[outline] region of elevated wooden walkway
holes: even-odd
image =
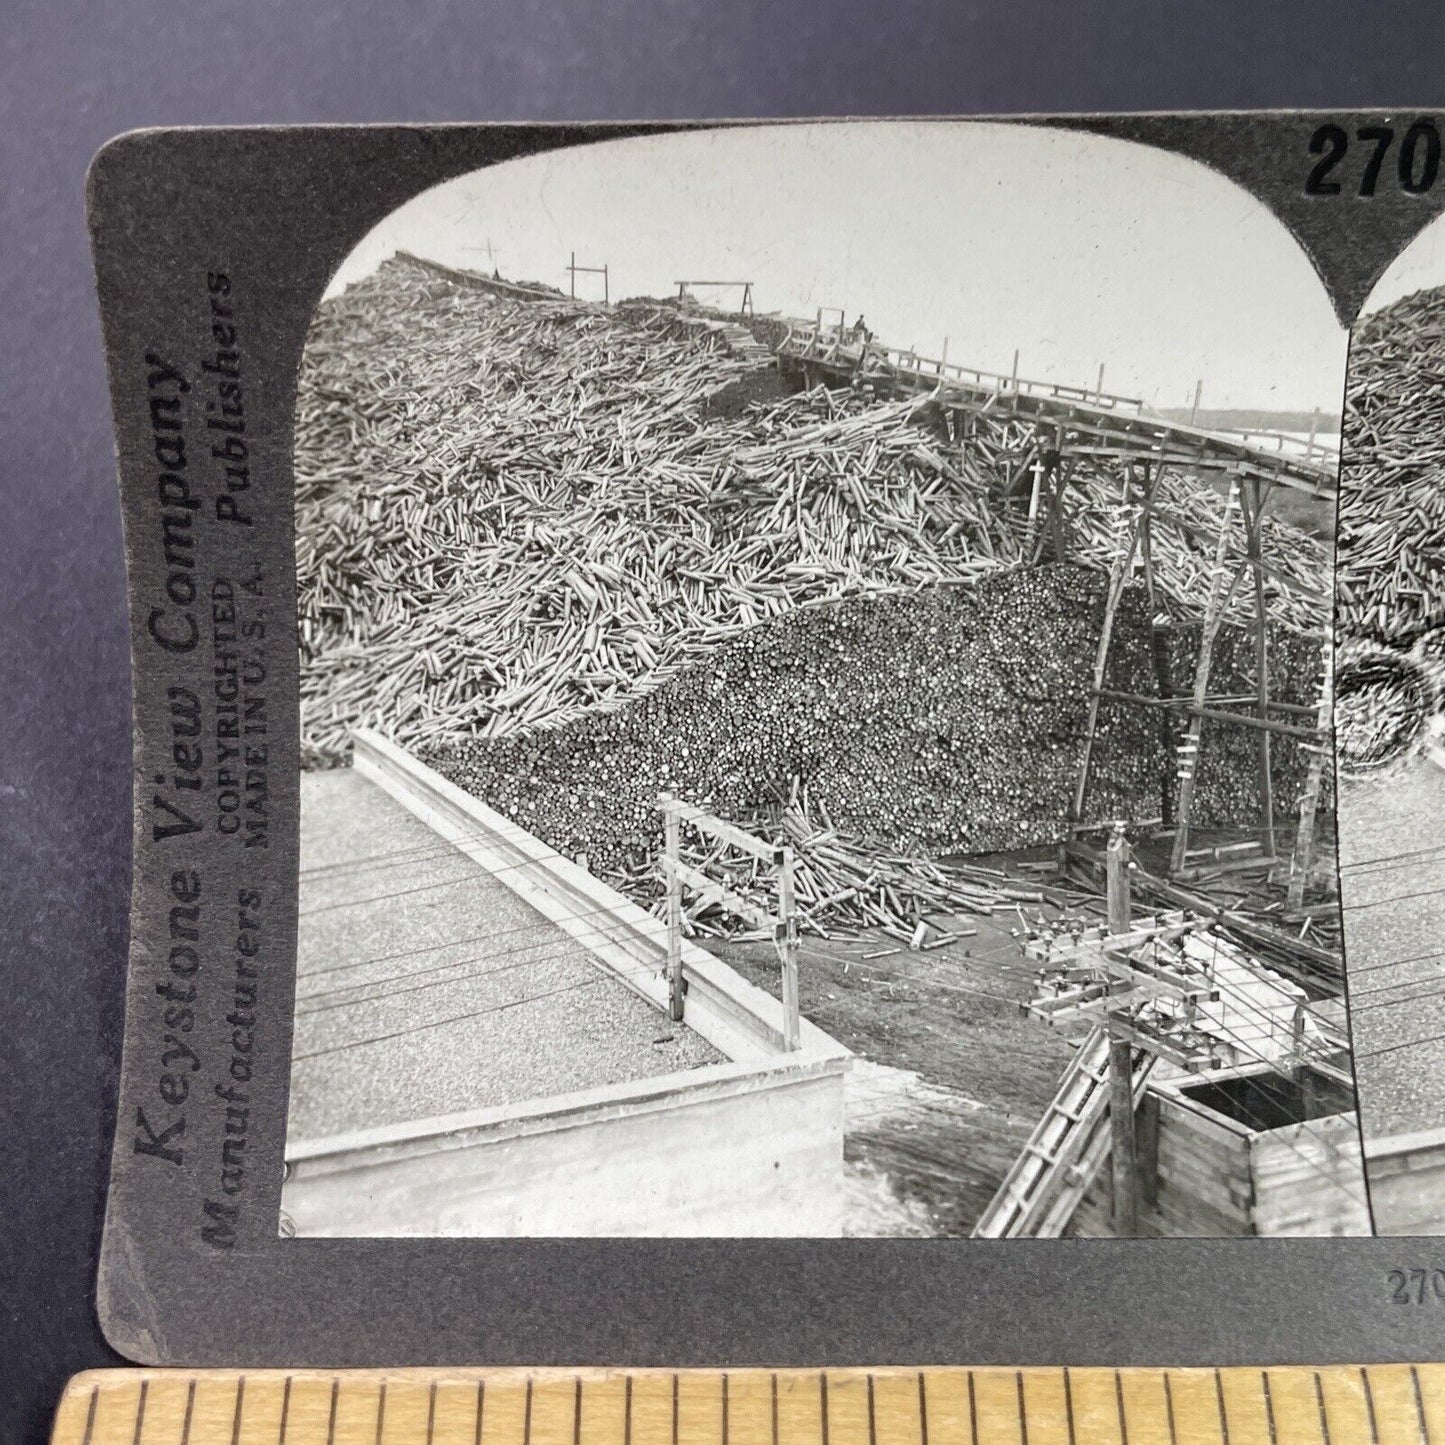
[[[1149,415],[1140,400],[1088,389],[982,371],[853,337],[849,330],[805,325],[793,328],[777,349],[779,360],[840,385],[871,382],[895,393],[934,393],[940,406],[997,420],[1017,419],[1057,429],[1060,449],[1070,455],[1169,463],[1282,485],[1322,498],[1335,495],[1339,455],[1329,446],[1283,434],[1258,431],[1236,434],[1210,431]]]

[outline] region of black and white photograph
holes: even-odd
[[[293,450],[302,755],[297,972],[281,1233],[287,1236],[1251,1237],[1370,1234],[1346,1001],[1331,726],[1342,729],[1341,799],[1403,750],[1432,756],[1431,730],[1402,713],[1437,690],[1429,553],[1440,527],[1438,475],[1343,512],[1340,653],[1331,622],[1347,335],[1307,254],[1263,203],[1203,163],[1129,140],[1014,122],[774,124],[603,140],[493,165],[426,190],[379,222],[339,267],[311,320],[298,380]],[[1395,431],[1372,420],[1400,356],[1445,343],[1439,294],[1397,303],[1361,323],[1346,420],[1378,450],[1345,470],[1371,492],[1398,457],[1422,467],[1439,384],[1417,381]]]
[[[1437,220],[1425,229],[1381,277],[1353,331],[1344,416],[1337,585],[1338,666],[1335,727],[1339,778],[1340,867],[1352,1026],[1358,1062],[1361,1126],[1376,1228],[1383,1235],[1445,1234],[1445,954],[1439,943],[1445,918],[1445,432],[1445,229]]]

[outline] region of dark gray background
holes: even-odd
[[[1445,16],[1437,4],[973,4],[907,0],[785,4],[614,0],[608,4],[261,4],[187,8],[123,3],[87,6],[21,0],[6,7],[0,38],[0,472],[6,562],[0,568],[0,958],[6,1003],[0,1086],[0,1440],[42,1440],[62,1380],[76,1369],[115,1362],[98,1333],[91,1301],[121,1017],[128,876],[129,686],[121,546],[106,394],[84,227],[82,177],[89,156],[109,135],[138,125],[343,120],[531,119],[1403,105],[1438,107],[1445,97]]]

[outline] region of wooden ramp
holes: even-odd
[[[1087,1037],[1065,1073],[1058,1090],[1009,1173],[971,1233],[978,1238],[1060,1237],[1088,1188],[1110,1153],[1108,1066],[1109,1041],[1106,1029],[1097,1026]],[[1133,1082],[1136,1106],[1141,1097],[1157,1059],[1142,1050],[1135,1058]]]

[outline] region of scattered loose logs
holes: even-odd
[[[473,737],[533,735],[611,711],[653,690],[759,624],[828,599],[910,592],[944,583],[970,585],[1021,562],[1035,539],[1017,498],[1044,446],[1028,422],[983,416],[957,436],[919,398],[885,402],[852,390],[774,395],[756,347],[731,351],[727,331],[688,326],[666,308],[628,307],[624,315],[545,296],[521,298],[474,288],[401,258],[318,307],[299,376],[295,457],[303,760],[314,767],[344,760],[350,728],[366,723],[417,747]],[[1207,482],[1172,470],[1157,494],[1151,551],[1162,604],[1178,617],[1197,616],[1223,501]],[[1069,556],[1106,569],[1118,552],[1125,509],[1118,459],[1076,458],[1065,500]],[[1300,530],[1266,521],[1267,605],[1283,626],[1303,632],[1318,620],[1310,595],[1326,572],[1322,546]]]
[[[1340,633],[1406,645],[1422,627],[1438,624],[1445,609],[1445,288],[1411,295],[1359,321],[1352,333],[1343,422],[1336,587]]]

